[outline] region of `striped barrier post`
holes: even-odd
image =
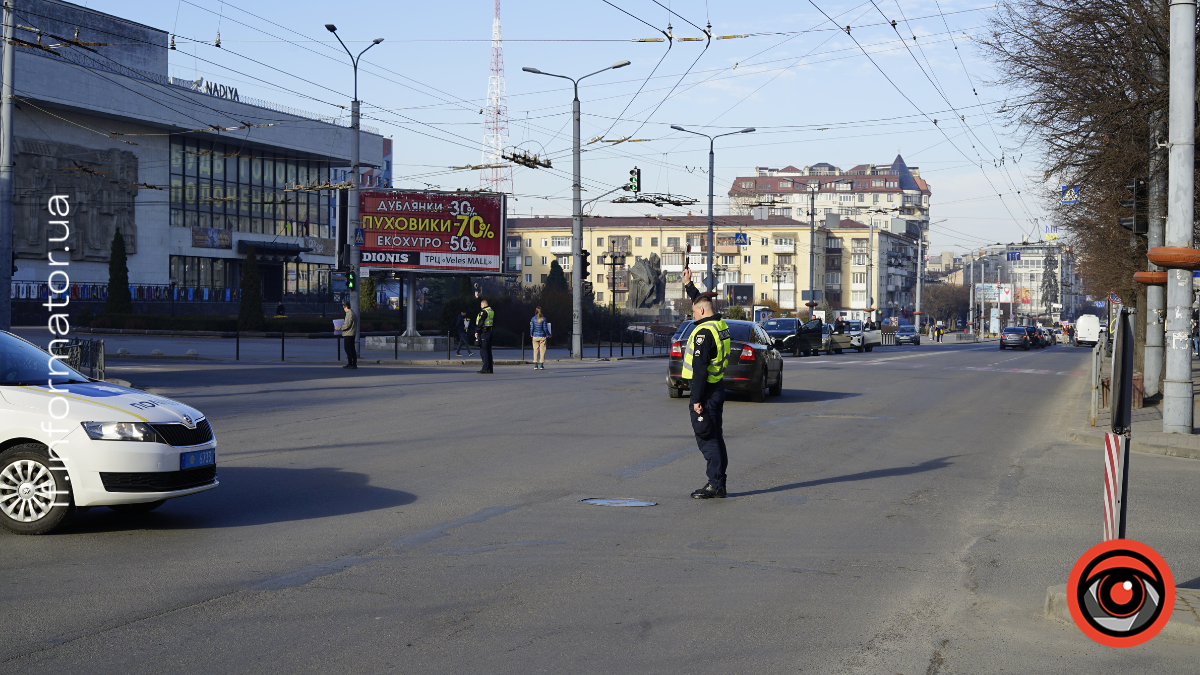
[[[1104,444],[1104,471],[1103,540],[1125,538],[1126,526],[1126,503],[1125,496],[1128,480],[1129,437],[1120,434],[1106,433]]]
[[[1126,524],[1129,459],[1129,447],[1131,438],[1132,378],[1134,355],[1133,315],[1136,311],[1122,307],[1115,321],[1109,324],[1113,331],[1114,343],[1111,371],[1110,430],[1104,435],[1104,482],[1103,535],[1105,540],[1126,538]]]

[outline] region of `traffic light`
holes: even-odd
[[[630,171],[630,179],[629,186],[631,191],[635,193],[640,192],[641,179],[641,172],[639,168],[636,167]]]
[[[346,278],[347,290],[354,291],[356,288],[356,273],[352,270],[348,270],[346,274]]]
[[[1146,179],[1137,179],[1128,182],[1125,187],[1130,193],[1131,198],[1119,201],[1122,215],[1118,220],[1119,225],[1135,234],[1143,235],[1148,233],[1148,185]]]
[[[581,250],[580,269],[582,279],[587,279],[590,273],[590,252],[586,250]]]

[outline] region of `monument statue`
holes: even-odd
[[[658,309],[663,306],[665,291],[665,277],[661,270],[661,262],[659,256],[654,252],[648,258],[637,261],[629,270],[628,291],[626,306],[629,309]]]
[[[47,252],[47,225],[49,220],[59,218],[50,214],[47,201],[53,195],[67,195],[70,206],[70,234],[66,241],[55,246],[70,246],[70,260],[108,262],[115,229],[122,230],[128,254],[137,253],[137,229],[134,220],[139,166],[137,155],[129,151],[114,149],[95,149],[63,143],[18,137],[15,143],[14,169],[13,244],[19,258],[45,259]],[[61,236],[61,227],[53,231],[53,236]]]

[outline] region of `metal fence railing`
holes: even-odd
[[[71,338],[67,344],[55,345],[53,352],[57,355],[66,357],[62,359],[72,368],[82,373],[86,372],[90,377],[101,380],[105,380],[104,340]]]

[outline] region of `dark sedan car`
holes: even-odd
[[[897,346],[906,344],[910,344],[920,346],[920,334],[915,326],[910,325],[898,326],[895,336],[895,343]]]
[[[1036,327],[1032,326],[1024,326],[1023,328],[1029,336],[1031,346],[1035,348],[1041,348],[1046,346],[1046,343]]]
[[[798,331],[800,322],[794,318],[774,318],[763,322],[762,327],[772,340],[772,346],[781,353],[795,352]]]
[[[1006,348],[1019,348],[1028,351],[1030,346],[1034,344],[1034,339],[1028,332],[1025,327],[1006,327],[1000,336],[999,349],[1002,350]]]
[[[724,383],[727,390],[748,393],[753,402],[762,402],[767,395],[778,396],[782,394],[782,376],[783,360],[781,354],[771,345],[772,339],[760,325],[750,321],[726,320],[730,333],[731,349],[724,375]],[[683,350],[695,324],[688,320],[674,336],[671,348],[667,377],[668,393],[671,398],[681,398],[690,386],[690,382],[682,379],[683,359]]]

